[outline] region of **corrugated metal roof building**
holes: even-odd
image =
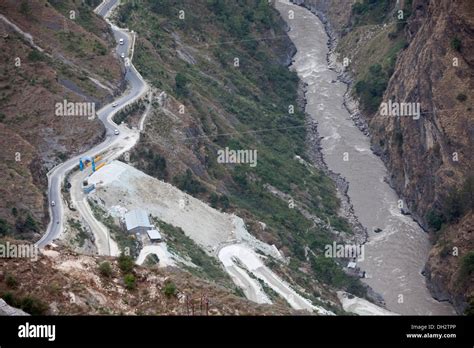
[[[154,228],[154,226],[150,222],[146,211],[140,209],[136,209],[129,212],[125,214],[125,224],[128,232],[133,233],[144,233],[148,230]]]
[[[157,229],[151,229],[147,231],[148,237],[149,237],[151,241],[155,241],[160,242],[162,239],[161,235]]]

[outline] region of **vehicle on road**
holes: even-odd
[[[122,38],[120,38],[119,43],[121,45],[125,44],[124,43],[124,39]]]
[[[121,58],[125,58],[125,53],[121,53]]]
[[[55,205],[55,201],[51,201],[51,206],[54,207]]]
[[[115,102],[112,104],[112,107],[116,107],[118,104],[119,103]]]
[[[115,129],[114,132],[115,135],[119,135],[119,130],[117,129]]]

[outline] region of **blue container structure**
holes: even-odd
[[[96,168],[94,158],[93,158],[89,156],[87,157],[80,158],[79,164],[80,166],[80,170],[83,171],[86,164],[90,162],[92,165],[92,171],[95,172]]]

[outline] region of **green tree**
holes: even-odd
[[[454,38],[453,38],[451,42],[451,46],[454,50],[459,51],[461,50],[462,44],[460,39],[456,37]]]
[[[3,236],[9,234],[11,230],[11,227],[6,220],[2,219],[0,219],[0,236]]]
[[[229,199],[226,195],[222,195],[219,199],[220,204],[222,208],[223,211],[227,210],[230,206]]]
[[[11,306],[19,308],[28,313],[32,315],[44,315],[48,309],[48,306],[40,300],[36,298],[31,296],[27,296],[23,298],[19,298],[15,297],[12,293],[8,292],[4,294],[3,293],[2,297],[6,303]]]
[[[15,277],[11,275],[7,275],[6,278],[6,285],[11,288],[16,288],[18,284],[18,283]]]
[[[183,73],[177,73],[175,77],[176,91],[177,95],[181,97],[186,96],[189,94],[187,87],[188,80]]]
[[[101,274],[102,275],[106,277],[110,277],[112,274],[112,270],[111,266],[109,262],[103,261],[99,266],[99,270]]]
[[[204,187],[198,180],[194,179],[191,169],[187,169],[185,173],[177,176],[173,179],[174,183],[182,190],[190,194],[194,195],[206,191]]]
[[[219,197],[218,196],[216,193],[212,192],[210,196],[210,203],[213,208],[217,208],[218,206]]]
[[[27,16],[31,13],[31,9],[29,4],[27,0],[23,0],[20,5],[20,13],[21,13],[25,16]]]
[[[170,281],[166,283],[164,288],[163,291],[166,297],[172,297],[176,296],[177,292],[177,290],[176,286],[172,281],[171,283]]]
[[[472,275],[474,274],[474,251],[470,251],[470,252],[463,256],[461,260],[461,262],[460,275],[461,279],[467,279]]]
[[[20,308],[26,312],[32,315],[44,315],[48,308],[48,306],[40,300],[34,297],[28,296],[21,300]]]
[[[464,314],[468,316],[474,316],[474,297],[470,297],[468,302],[470,303],[466,309]]]
[[[434,210],[430,210],[427,215],[426,218],[429,227],[437,231],[441,229],[443,223],[445,223],[445,219],[443,215],[438,212]]]
[[[168,176],[166,159],[160,155],[152,153],[151,156],[147,169],[150,173],[151,175],[160,179],[166,179]]]
[[[128,274],[124,276],[124,280],[125,286],[128,290],[132,290],[136,288],[136,279],[134,275],[132,274]]]
[[[132,257],[124,254],[123,253],[119,256],[118,261],[118,263],[119,267],[124,274],[132,272],[132,271],[134,267],[134,262]]]
[[[42,61],[43,59],[43,55],[38,51],[34,49],[28,55],[28,60],[32,61],[30,62],[35,62]]]
[[[38,232],[39,228],[37,223],[32,216],[28,214],[25,220],[19,219],[17,221],[15,226],[18,232],[23,233],[34,232]]]
[[[39,229],[37,223],[32,217],[31,215],[28,215],[25,221],[24,225],[25,229],[29,230],[30,231],[38,232]]]

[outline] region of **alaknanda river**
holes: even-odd
[[[398,205],[398,196],[384,180],[387,171],[381,160],[370,150],[369,139],[355,126],[343,104],[346,87],[344,83],[337,81],[337,73],[329,69],[327,62],[328,46],[328,36],[319,18],[306,9],[283,0],[278,0],[275,5],[290,28],[289,35],[297,49],[291,69],[295,69],[301,79],[308,87],[306,94],[307,103],[306,111],[318,124],[318,130],[321,137],[322,152],[329,169],[345,178],[349,183],[348,193],[359,221],[369,230],[369,239],[364,248],[364,260],[357,264],[367,274],[363,280],[383,297],[389,310],[400,314],[425,315],[451,315],[456,313],[448,302],[439,302],[432,298],[426,286],[425,279],[421,273],[428,256],[430,245],[427,234],[409,217],[401,214]],[[382,232],[374,233],[374,228],[381,228]],[[289,18],[290,9],[294,14],[294,19]],[[343,159],[348,155],[348,162]]]

